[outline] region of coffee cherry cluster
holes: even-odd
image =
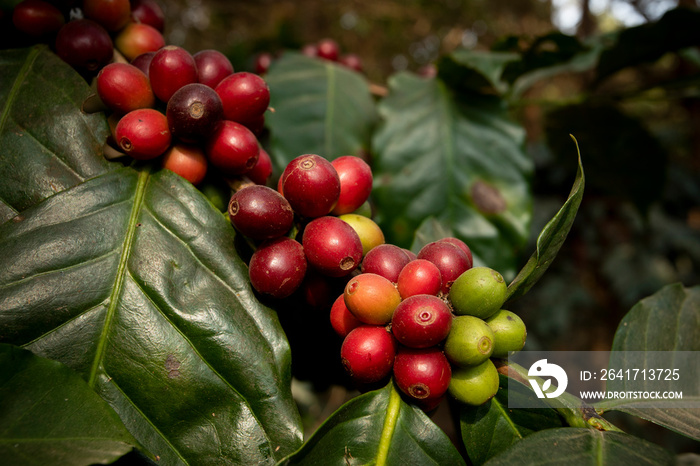
[[[72,1],[21,0],[13,9],[12,23],[17,32],[29,41],[48,43],[53,46],[56,54],[80,72],[87,76],[94,75],[104,66],[113,61],[115,48],[129,60],[142,53],[158,49],[166,45],[162,34],[165,22],[162,7],[154,0],[82,0],[77,5]]]
[[[427,411],[434,409],[448,393],[461,402],[471,405],[481,405],[495,395],[499,387],[498,371],[490,358],[504,358],[523,348],[527,332],[522,320],[512,312],[501,309],[506,297],[506,282],[497,271],[487,267],[473,267],[472,255],[468,245],[456,238],[445,238],[425,245],[414,258],[410,252],[389,244],[379,245],[364,256],[360,274],[353,277],[332,306],[330,317],[333,328],[344,339],[340,350],[342,362],[351,378],[361,387],[381,383],[390,376],[407,399]]]
[[[96,79],[97,93],[106,106],[112,111],[113,139],[119,150],[138,160],[150,160],[162,156],[162,165],[197,185],[203,180],[210,165],[222,176],[228,178],[245,175],[258,184],[264,184],[272,171],[271,159],[259,144],[257,136],[262,130],[264,118],[270,99],[268,86],[260,76],[246,72],[235,72],[227,57],[216,50],[204,50],[192,55],[180,46],[168,45],[155,51],[140,55],[131,63],[110,63],[101,69]]]
[[[360,265],[364,249],[384,240],[379,227],[370,219],[353,213],[367,201],[372,187],[372,174],[369,165],[359,157],[343,156],[331,161],[314,154],[305,154],[294,159],[285,168],[278,182],[277,190],[261,185],[243,187],[232,195],[228,207],[230,221],[237,231],[248,239],[256,247],[249,263],[249,275],[252,286],[260,293],[278,299],[286,298],[295,292],[306,278],[308,267],[323,276],[335,278],[347,277]]]
[[[316,42],[308,43],[303,46],[300,51],[304,55],[311,57],[338,63],[357,72],[363,72],[363,64],[361,59],[356,53],[342,53],[340,46],[336,41],[330,38],[325,38]],[[262,52],[256,55],[254,65],[255,72],[261,75],[265,73],[274,60],[274,56],[269,52]]]

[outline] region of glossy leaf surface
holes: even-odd
[[[49,464],[82,465],[111,462],[125,454],[138,444],[114,411],[77,374],[58,362],[39,357],[26,350],[7,344],[0,344],[0,454],[3,464],[44,465]]]
[[[532,204],[528,179],[533,165],[523,151],[524,129],[509,119],[503,102],[499,98],[475,95],[464,101],[440,79],[425,79],[406,73],[400,73],[389,79],[390,93],[379,105],[382,122],[373,139],[375,154],[375,188],[373,195],[378,211],[377,217],[389,242],[406,247],[412,242],[414,230],[431,217],[441,223],[443,229],[466,241],[474,253],[475,263],[488,264],[506,276],[514,274],[514,253],[527,238]]]
[[[331,160],[344,155],[361,155],[369,146],[371,132],[376,119],[376,112],[367,81],[361,75],[333,62],[308,57],[293,53],[288,53],[273,63],[265,77],[270,89],[270,107],[275,110],[266,113],[266,125],[270,128],[271,156],[280,174],[289,161],[303,154],[313,153]]]
[[[87,115],[80,110],[82,102],[90,93],[90,88],[78,74],[43,45],[30,48],[0,51],[0,175],[4,181],[0,185],[0,223],[51,195],[80,183],[84,180],[107,171],[110,167],[100,153],[109,131],[103,113]]]
[[[700,351],[700,287],[685,288],[679,284],[667,286],[651,296],[642,300],[629,311],[618,327],[612,347],[612,351]],[[595,406],[608,410],[617,410],[640,417],[664,426],[689,437],[700,440],[700,408],[684,408],[654,407],[659,404],[657,400],[642,400],[633,407],[621,405],[615,402],[601,402]],[[677,368],[686,381],[700,381],[700,365],[690,365]],[[609,390],[621,390],[630,389],[628,380],[622,379],[608,383]],[[700,397],[691,398],[685,393],[682,403],[700,403]],[[634,390],[644,390],[642,383],[652,383],[636,381],[634,385]],[[678,390],[679,384],[671,384],[668,388]],[[655,390],[659,390],[657,382]]]
[[[496,396],[483,405],[476,407],[463,405],[460,411],[460,424],[462,438],[470,460],[475,464],[482,464],[487,460],[534,432],[548,428],[563,427],[562,421],[556,411],[542,402],[540,408],[530,409],[508,409],[509,396],[516,397],[526,397],[534,403],[537,399],[531,390],[514,381],[509,383],[510,379],[500,374],[500,388]]]
[[[439,465],[446,464],[455,465],[464,464],[464,461],[443,431],[439,428],[419,409],[403,401],[393,385],[389,383],[386,387],[359,396],[349,401],[336,411],[308,440],[300,450],[284,460],[281,464],[312,464],[335,465],[360,464],[434,464]]]
[[[258,303],[248,282],[246,265],[237,257],[233,244],[234,231],[224,217],[193,186],[168,170],[152,173],[124,168],[92,179],[45,200],[0,227],[0,296],[1,341],[20,345],[40,355],[63,362],[77,372],[114,408],[132,433],[162,464],[243,462],[269,463],[297,448],[301,441],[299,414],[291,397],[288,343],[274,312]]]
[[[625,433],[600,431],[593,429],[564,427],[544,430],[530,435],[506,451],[494,457],[484,464],[489,466],[522,464],[535,465],[558,464],[598,465],[627,464],[656,466],[676,464],[671,453],[654,444]]]

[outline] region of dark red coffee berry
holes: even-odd
[[[221,120],[216,126],[206,142],[206,153],[211,164],[219,169],[227,176],[245,174],[255,166],[259,157],[259,146],[258,141],[254,134],[244,126],[229,120]]]
[[[93,20],[101,25],[107,30],[111,32],[116,32],[123,28],[129,21],[131,17],[131,6],[129,0],[82,0],[82,9],[85,17]]]
[[[113,47],[112,40],[107,31],[97,23],[88,19],[78,19],[66,23],[59,31],[56,38],[55,46],[57,55],[68,64],[81,71],[96,72],[112,60],[113,54]]]
[[[128,113],[120,119],[116,126],[115,133],[116,140],[121,150],[136,159],[145,160],[154,158],[164,153],[169,147],[171,143],[171,138],[166,116],[154,109],[139,109]]]
[[[371,384],[382,380],[391,374],[397,347],[394,337],[382,326],[363,325],[352,330],[344,339],[341,348],[341,360],[345,369],[353,381],[359,384]]]
[[[40,37],[55,33],[60,30],[65,23],[65,19],[61,11],[53,5],[43,0],[23,0],[15,6],[12,12],[12,21],[16,29],[34,37]]]
[[[208,49],[197,52],[193,56],[198,70],[199,78],[199,82],[213,89],[225,78],[233,74],[234,69],[229,59],[222,53],[217,50],[212,49]]]
[[[402,248],[391,244],[382,244],[375,247],[368,252],[364,258],[362,264],[362,273],[372,273],[383,276],[393,283],[397,283],[401,271],[409,262],[409,257]]]
[[[149,75],[149,69],[152,59],[156,52],[147,52],[139,55],[132,60],[131,60],[130,64],[138,68],[147,76]]]
[[[451,379],[451,366],[444,354],[438,347],[419,349],[401,347],[396,356],[393,369],[395,382],[401,391],[411,399],[424,401],[442,397],[448,389]]]
[[[269,105],[270,97],[269,89],[266,82],[259,76],[253,73],[241,72],[231,74],[225,78],[214,88],[221,98],[224,108],[224,114],[226,119],[245,124],[261,116],[267,109]]]
[[[246,173],[246,176],[255,183],[261,185],[265,185],[272,174],[273,168],[271,159],[268,153],[260,146],[258,161],[252,169]]]
[[[336,170],[340,181],[340,193],[338,201],[332,211],[333,215],[341,215],[354,212],[368,199],[372,189],[373,179],[371,168],[365,161],[358,157],[352,156],[343,156],[334,159],[331,163]]]
[[[293,208],[299,215],[310,218],[323,216],[331,212],[337,202],[340,192],[340,182],[337,172],[330,162],[324,158],[314,154],[306,154],[293,159],[286,167],[280,179],[282,193],[289,201]]]
[[[336,217],[330,216],[315,218],[305,227],[302,238],[302,242],[309,264],[324,274],[333,277],[339,277],[347,275],[359,265],[362,258],[362,245],[359,237],[353,228],[345,222]]]
[[[424,259],[415,259],[407,264],[400,272],[397,282],[397,287],[402,298],[405,299],[411,296],[422,294],[436,295],[441,291],[442,285],[442,280],[440,272],[436,265],[429,261]]]
[[[267,52],[262,52],[257,54],[255,58],[254,67],[256,74],[261,75],[265,74],[268,70],[273,60],[273,58],[271,54]]]
[[[208,162],[202,148],[196,145],[190,145],[179,143],[170,146],[163,155],[162,164],[163,168],[170,170],[184,178],[194,185],[201,183],[204,179],[207,171]]]
[[[165,19],[165,15],[159,3],[154,0],[131,0],[131,15],[134,21],[138,23],[145,24],[150,26],[162,33],[164,31]]]
[[[98,95],[107,107],[116,112],[124,114],[140,108],[152,108],[155,104],[155,97],[152,91],[148,77],[139,69],[133,65],[122,63],[110,63],[103,67],[98,74],[96,80],[96,87]]]
[[[186,84],[194,83],[198,83],[198,73],[194,59],[188,51],[180,47],[172,45],[168,45],[158,50],[154,56],[149,67],[149,77],[151,81],[151,85],[154,93],[162,102],[167,102],[174,93]]]
[[[220,98],[212,88],[200,83],[192,83],[183,86],[174,93],[168,101],[166,115],[172,135],[184,142],[197,142],[203,140],[209,136],[217,124],[223,117],[223,109]]]
[[[254,289],[260,293],[269,295],[275,298],[285,298],[291,295],[301,284],[306,273],[307,265],[302,246],[295,240],[285,237],[280,237],[266,241],[253,253],[249,265],[249,279]]]
[[[284,235],[291,228],[294,218],[294,214],[287,200],[273,189],[260,185],[250,185],[233,194],[228,205],[228,209],[230,220],[233,226],[244,235],[255,240],[269,239]]]
[[[327,38],[319,41],[317,45],[317,55],[318,57],[332,61],[338,61],[340,54],[340,48],[337,42],[332,39]]]
[[[448,242],[442,241],[437,241],[425,245],[419,252],[417,256],[420,259],[424,259],[429,261],[436,265],[440,272],[442,279],[441,293],[448,293],[452,284],[460,275],[471,267],[469,259],[462,249]]]
[[[447,242],[457,246],[464,251],[468,258],[469,262],[469,268],[473,267],[473,256],[471,250],[465,242],[455,237],[448,237],[438,240],[442,242]]]
[[[392,318],[392,333],[399,343],[412,348],[425,348],[436,345],[445,339],[449,333],[452,322],[452,312],[444,301],[433,295],[414,295],[402,301],[394,311]]]

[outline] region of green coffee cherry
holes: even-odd
[[[492,354],[494,346],[494,332],[482,319],[471,316],[455,316],[452,321],[452,326],[444,345],[444,351],[449,361],[456,365],[465,366],[473,366],[478,365],[489,358]]]
[[[449,294],[449,298],[457,315],[470,315],[485,319],[497,312],[505,301],[507,287],[505,281],[500,273],[488,267],[473,267],[460,275],[452,284]]]
[[[497,369],[491,360],[488,359],[479,365],[470,367],[454,368],[452,374],[452,378],[448,390],[451,395],[457,400],[468,405],[477,406],[484,404],[496,394],[499,388],[499,377]]]
[[[513,312],[506,310],[500,310],[485,321],[493,331],[495,336],[494,341],[494,347],[492,357],[505,358],[521,350],[525,343],[527,333],[525,325],[521,318]]]

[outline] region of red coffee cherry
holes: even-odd
[[[171,137],[166,116],[154,109],[138,109],[124,115],[117,124],[115,131],[116,140],[121,150],[136,159],[145,160],[154,158],[164,153],[169,147],[171,143]]]
[[[99,24],[89,19],[78,19],[66,23],[58,32],[55,45],[57,55],[64,61],[73,67],[81,71],[96,72],[112,60],[113,54],[113,46],[111,38],[106,30]]]
[[[55,33],[60,30],[65,23],[65,19],[62,12],[53,5],[42,0],[23,0],[15,6],[12,12],[12,21],[16,29],[34,37],[40,37],[49,35]]]
[[[265,185],[272,174],[273,168],[271,159],[268,153],[260,146],[258,161],[252,169],[246,173],[246,176],[255,183],[261,185]]]
[[[82,0],[82,9],[85,17],[93,20],[101,25],[107,30],[111,32],[115,32],[120,30],[130,21],[131,15],[131,6],[129,0]]]
[[[348,309],[345,303],[344,294],[337,297],[332,306],[330,312],[330,319],[331,325],[337,335],[343,338],[351,331],[363,324],[363,323],[354,316]]]
[[[412,348],[427,348],[438,344],[448,336],[452,323],[452,312],[444,301],[433,295],[414,295],[402,301],[396,308],[392,317],[392,333],[399,343]]]
[[[337,61],[339,57],[340,53],[340,48],[337,42],[330,38],[326,38],[319,41],[317,45],[317,56],[324,59],[332,61]]]
[[[169,45],[158,50],[154,56],[149,67],[149,76],[153,91],[160,100],[167,103],[171,96],[184,85],[198,82],[198,73],[194,59],[190,53],[179,46]]]
[[[365,161],[358,157],[352,156],[343,156],[334,159],[331,163],[336,170],[340,181],[340,193],[338,201],[332,211],[333,215],[341,215],[351,213],[358,209],[369,197],[372,189],[373,179],[371,168]]]
[[[340,182],[337,172],[329,161],[315,154],[306,154],[296,158],[289,163],[282,174],[280,180],[282,193],[289,201],[295,211],[301,216],[311,218],[324,216],[331,212],[337,202],[340,191]]]
[[[155,104],[155,97],[152,91],[148,77],[139,69],[133,65],[122,63],[110,63],[103,67],[98,74],[96,80],[96,87],[98,95],[107,107],[116,112],[124,114],[140,108],[152,108]]]
[[[223,108],[219,97],[214,90],[203,84],[195,83],[185,85],[176,91],[168,101],[166,115],[172,135],[182,141],[192,143],[201,141],[208,137],[217,123],[223,119]]]
[[[229,120],[221,120],[216,126],[206,142],[205,152],[211,164],[221,170],[225,176],[230,176],[244,174],[251,170],[257,163],[259,156],[259,146],[258,141],[254,134],[244,126]]]
[[[221,98],[224,108],[224,114],[226,119],[238,122],[244,124],[256,119],[266,111],[269,105],[270,96],[269,89],[266,82],[259,76],[253,73],[243,72],[238,72],[230,75],[219,82],[215,89]]]
[[[250,185],[233,194],[228,205],[228,209],[230,220],[233,226],[244,235],[255,240],[269,239],[281,236],[288,232],[293,224],[294,214],[287,200],[273,189],[260,185]]]
[[[161,32],[149,25],[144,23],[137,23],[133,22],[127,24],[116,36],[114,40],[114,45],[125,58],[130,61],[142,54],[149,52],[156,52],[165,46],[165,40]]]
[[[158,2],[151,0],[131,0],[131,16],[135,22],[148,25],[162,33],[164,31],[165,19],[164,13]]]
[[[359,266],[362,256],[362,244],[356,232],[346,223],[336,217],[326,216],[314,219],[306,225],[302,238],[302,242],[309,264],[323,274],[333,277],[339,277],[347,275]]]
[[[141,54],[137,56],[132,60],[131,60],[130,64],[138,68],[147,76],[149,75],[149,69],[152,59],[156,52],[146,52]]]
[[[163,155],[162,164],[163,168],[170,170],[184,178],[194,185],[201,183],[204,179],[207,172],[207,168],[208,164],[203,149],[195,145],[188,145],[179,143],[171,146]]]
[[[264,242],[252,255],[249,265],[249,279],[254,289],[260,293],[281,299],[289,296],[296,291],[303,281],[307,269],[307,265],[302,246],[295,240],[285,237],[279,237]]]
[[[336,217],[327,216],[314,219],[307,225],[302,236],[302,242],[308,263],[324,275],[331,277],[343,277],[356,269],[362,259],[362,245],[360,238],[351,226]]]
[[[229,59],[222,53],[216,50],[210,49],[197,52],[193,56],[198,70],[199,82],[213,89],[225,78],[233,74],[234,69]]]
[[[463,250],[453,244],[443,241],[438,241],[427,244],[421,249],[417,255],[418,259],[424,259],[429,261],[436,265],[439,270],[442,278],[441,292],[448,293],[452,284],[460,275],[471,267],[469,259]]]
[[[442,242],[447,242],[457,246],[464,251],[468,258],[469,262],[469,268],[473,267],[473,256],[471,250],[465,242],[455,237],[447,237],[437,241]]]
[[[452,373],[449,361],[438,347],[419,349],[401,347],[396,356],[393,369],[395,382],[401,391],[411,399],[422,401],[430,400],[442,397],[448,390]]]
[[[339,62],[345,66],[353,70],[358,72],[362,72],[363,70],[362,60],[358,55],[350,53],[340,57]]]
[[[266,73],[272,63],[273,59],[272,55],[267,52],[263,52],[256,55],[254,64],[255,74],[262,75]]]
[[[341,362],[352,380],[359,384],[369,384],[378,382],[390,375],[393,367],[397,344],[393,337],[384,327],[364,325],[352,330],[345,338],[341,346]]]
[[[400,272],[397,282],[397,287],[401,295],[402,299],[421,294],[436,295],[441,291],[442,285],[442,280],[440,272],[436,265],[429,261],[424,259],[417,259],[408,263]]]
[[[367,253],[362,262],[362,273],[373,273],[384,277],[393,283],[397,282],[401,271],[409,262],[409,258],[403,249],[397,246],[390,244],[382,244],[375,247]]]

